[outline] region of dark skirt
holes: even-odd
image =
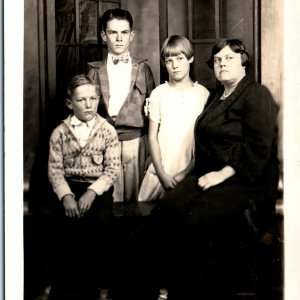
[[[170,288],[170,298],[179,299],[199,299],[199,294],[204,295],[208,293],[207,299],[219,299],[212,294],[221,292],[220,299],[226,299],[225,294],[231,295],[228,299],[233,299],[232,294],[237,280],[240,276],[235,270],[241,271],[244,267],[247,273],[255,252],[255,245],[256,237],[249,225],[244,211],[249,208],[249,199],[253,196],[252,191],[248,186],[232,181],[228,181],[204,191],[198,187],[198,176],[189,176],[173,190],[167,193],[152,212],[149,224],[146,242],[149,260],[148,274],[152,274],[152,283],[155,273],[157,285]]]
[[[184,229],[190,233],[209,235],[220,232],[225,233],[229,231],[239,231],[241,222],[244,223],[245,218],[244,213],[245,209],[249,206],[249,200],[251,196],[251,190],[246,186],[239,183],[231,182],[225,182],[204,191],[198,186],[198,177],[194,176],[189,176],[173,190],[167,193],[165,197],[160,202],[157,210],[153,212],[162,218],[166,218],[173,223],[172,227]]]

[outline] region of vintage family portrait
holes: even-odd
[[[299,150],[300,131],[295,123],[299,121],[298,86],[294,80],[299,59],[291,56],[297,48],[286,33],[298,27],[292,21],[300,7],[292,1],[293,9],[284,1],[231,0],[24,0],[23,7],[21,62],[22,110],[14,115],[20,120],[21,138],[11,145],[11,115],[16,105],[6,106],[6,144],[23,150],[20,158],[6,148],[4,205],[6,222],[4,231],[5,293],[8,299],[42,300],[255,300],[284,300],[297,299],[297,229],[299,225],[296,206],[298,172],[300,167]],[[13,172],[20,168],[22,172],[14,181],[22,185],[20,204],[13,209],[7,198],[11,195]],[[16,269],[19,289],[13,289],[10,283]],[[10,226],[17,228],[17,236],[11,235]],[[19,238],[21,242],[10,252],[11,247]],[[16,259],[15,250],[19,251],[20,259]],[[10,262],[18,263],[9,270]],[[14,78],[8,73],[7,82]],[[5,93],[5,101],[12,96]],[[6,91],[13,88],[7,84]]]

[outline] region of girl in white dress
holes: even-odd
[[[192,46],[188,39],[182,36],[174,35],[165,40],[161,52],[161,59],[169,74],[169,81],[162,84],[153,90],[150,96],[148,108],[146,108],[149,118],[149,145],[152,162],[149,166],[142,183],[139,194],[138,201],[148,201],[161,199],[166,191],[174,188],[192,169],[194,165],[194,124],[196,119],[203,109],[209,94],[208,90],[197,82],[193,82],[189,75],[190,65],[194,60]]]

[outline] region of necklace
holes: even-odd
[[[226,91],[225,87],[224,90],[224,91],[221,97],[222,101],[223,100],[226,98],[231,95],[231,94],[235,89],[237,85],[237,84],[235,85]]]

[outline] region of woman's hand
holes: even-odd
[[[96,194],[93,190],[89,189],[87,189],[87,190],[80,198],[78,202],[78,205],[80,216],[83,216],[90,208],[94,200],[95,200]]]
[[[206,190],[209,188],[219,184],[227,179],[231,177],[235,174],[235,170],[230,166],[225,166],[224,168],[219,171],[216,171],[210,172],[202,176],[198,179],[198,184],[201,189]]]
[[[223,179],[220,173],[220,171],[216,171],[205,174],[198,179],[198,185],[204,190],[206,190],[211,187],[217,185],[222,182],[223,182]]]
[[[62,200],[64,208],[65,208],[65,213],[67,217],[71,217],[71,218],[75,217],[79,218],[80,216],[78,208],[77,203],[73,195],[69,194],[68,194],[64,196]]]

